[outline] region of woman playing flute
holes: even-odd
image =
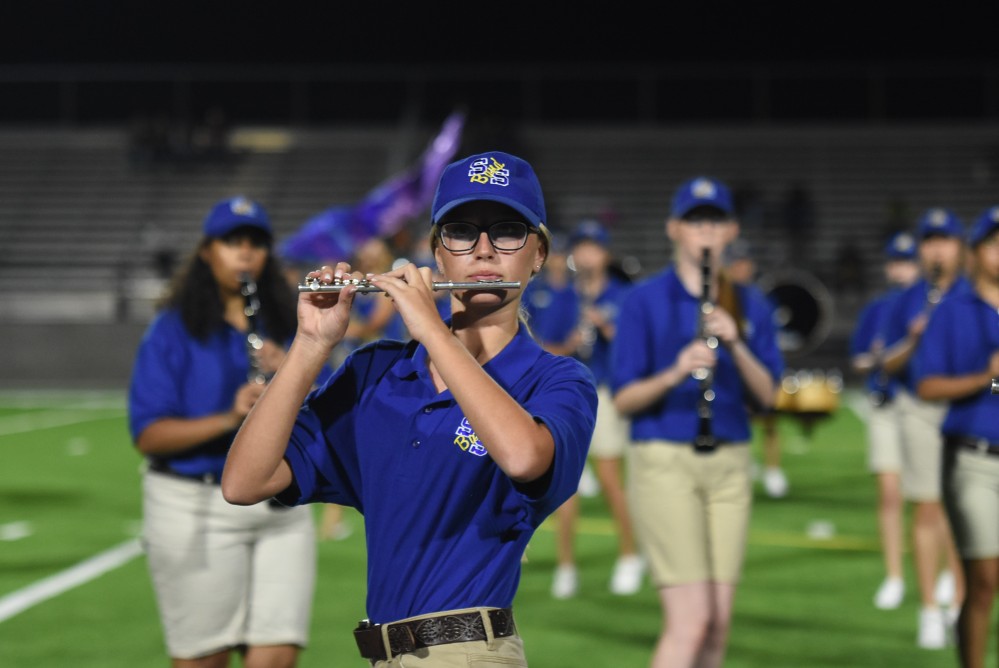
[[[322,388],[309,392],[316,374],[346,331],[355,294],[352,285],[334,293],[299,293],[298,333],[287,357],[239,432],[223,473],[223,494],[233,504],[251,505],[272,497],[290,505],[329,501],[354,507],[365,515],[368,562],[367,616],[354,632],[361,655],[377,666],[476,664],[476,656],[507,665],[526,665],[525,651],[511,613],[524,549],[539,524],[577,489],[594,426],[597,400],[592,376],[578,361],[544,352],[520,319],[522,289],[452,290],[450,320],[440,318],[431,288],[431,268],[409,265],[367,278],[393,299],[413,339],[408,342],[380,340],[355,350]],[[440,177],[432,209],[432,243],[438,271],[447,281],[527,281],[542,268],[550,244],[542,192],[532,166],[513,155],[490,151],[451,163]],[[339,263],[308,274],[324,283],[353,278],[349,264]]]

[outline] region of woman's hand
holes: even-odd
[[[428,336],[436,332],[446,331],[436,305],[432,285],[433,279],[432,270],[428,267],[418,267],[412,263],[407,264],[384,274],[375,275],[370,277],[371,282],[381,288],[393,301],[404,321],[410,336],[415,340],[425,344]]]
[[[352,285],[346,285],[338,292],[300,292],[298,303],[298,329],[296,339],[315,342],[330,349],[343,340],[350,321],[350,312],[357,288]],[[306,281],[317,280],[322,285],[332,284],[334,278],[341,280],[348,280],[361,277],[359,273],[351,274],[349,263],[339,262],[334,269],[326,265],[307,274]]]
[[[723,308],[719,307],[715,307],[710,313],[705,314],[704,319],[704,323],[706,334],[718,338],[721,343],[727,347],[735,343],[739,338],[738,326],[731,314]]]
[[[685,376],[691,374],[697,369],[713,369],[717,363],[717,354],[715,349],[710,348],[702,338],[696,338],[681,349],[676,359],[675,369]]]

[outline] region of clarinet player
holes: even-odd
[[[647,558],[651,580],[659,594],[663,623],[650,665],[654,668],[681,666],[716,667],[722,664],[727,644],[734,597],[742,570],[752,498],[750,418],[746,392],[762,407],[772,407],[783,366],[769,304],[756,288],[729,282],[719,270],[722,250],[740,234],[730,191],[720,180],[701,176],[683,183],[675,193],[665,231],[675,250],[673,265],[635,285],[622,303],[618,332],[612,347],[612,386],[615,406],[632,420],[631,439],[627,464],[627,491],[636,533]]]
[[[296,328],[296,299],[271,251],[273,235],[268,213],[260,204],[241,196],[217,202],[204,220],[202,238],[173,281],[137,350],[128,397],[129,425],[133,442],[148,464],[143,475],[143,541],[169,656],[175,668],[213,668],[230,665],[231,654],[242,654],[242,665],[264,668],[291,668],[308,639],[316,566],[316,539],[313,517],[307,508],[290,509],[267,504],[250,507],[235,507],[224,501],[219,483],[229,447],[244,418],[265,389],[264,381],[280,364]]]

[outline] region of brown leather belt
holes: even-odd
[[[439,645],[488,639],[482,615],[479,611],[466,612],[422,617],[410,620],[373,625],[363,619],[353,633],[362,657],[376,661],[385,660],[397,655],[412,652],[418,649]],[[485,610],[491,626],[493,638],[502,638],[514,635],[516,631],[511,608]],[[386,652],[383,630],[386,626],[388,640],[390,655]]]
[[[149,459],[149,470],[162,474],[178,478],[200,482],[213,485],[220,485],[221,481],[221,477],[212,472],[208,472],[201,474],[187,474],[176,471],[165,461],[154,456]]]
[[[969,436],[947,436],[944,443],[949,447],[955,447],[973,450],[983,454],[999,456],[999,443],[991,443],[985,439],[981,439]]]

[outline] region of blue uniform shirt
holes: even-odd
[[[517,486],[493,462],[449,390],[438,394],[428,373],[426,348],[416,342],[376,341],[352,353],[327,384],[309,395],[294,427],[286,454],[295,482],[278,497],[284,503],[332,502],[357,508],[365,515],[368,562],[367,613],[372,622],[381,623],[432,612],[480,606],[510,607],[520,580],[520,563],[528,542],[540,523],[576,491],[594,428],[597,399],[592,375],[576,360],[546,353],[522,326],[515,338],[483,369],[551,431],[555,445],[554,463],[548,474],[533,485]]]
[[[927,309],[930,284],[928,280],[923,278],[903,290],[886,307],[882,334],[886,347],[890,347],[907,336],[909,324],[921,313]],[[970,283],[962,276],[957,278],[934,308],[934,313],[944,301],[962,292],[971,290]],[[915,385],[912,378],[911,361],[896,375],[901,387],[905,387],[910,393],[915,394]]]
[[[632,285],[610,274],[605,289],[594,302],[594,306],[601,310],[607,319],[616,325],[619,320],[621,304]],[[611,355],[612,341],[608,340],[598,331],[589,357],[582,360],[590,369],[599,385],[609,385],[611,381],[611,374],[612,364]],[[579,303],[582,307],[582,298]]]
[[[193,338],[184,325],[178,311],[170,309],[159,312],[148,327],[139,346],[133,368],[128,397],[130,432],[134,443],[145,427],[162,418],[198,418],[230,410],[238,388],[246,383],[250,367],[247,349],[247,335],[227,324],[204,341]],[[196,477],[206,474],[221,476],[227,452],[235,435],[235,431],[182,452],[157,457],[168,462],[171,468],[179,473]],[[324,382],[333,371],[325,367],[319,381]]]
[[[999,349],[999,315],[994,307],[982,300],[974,291],[969,289],[939,304],[925,331],[913,356],[911,365],[914,386],[924,378],[931,376],[960,376],[984,371],[988,366],[990,356]],[[986,439],[993,443],[999,443],[999,421],[996,417],[999,406],[999,396],[992,395],[987,385],[980,391],[967,397],[950,402],[941,430],[945,436],[968,436]]]
[[[529,283],[524,292],[523,303],[529,315],[528,323],[534,336],[544,345],[548,343],[565,343],[575,330],[578,323],[579,313],[578,299],[571,280],[561,287],[556,287],[542,277],[537,277]]]
[[[624,385],[662,371],[673,365],[678,354],[696,335],[699,310],[699,298],[688,293],[672,267],[637,284],[629,290],[622,305],[617,334],[612,345],[612,389],[615,393]],[[691,376],[672,389],[660,400],[645,410],[631,416],[631,437],[634,442],[663,439],[691,443],[698,432],[697,406],[701,398],[699,383]],[[751,436],[746,391],[730,352],[723,346],[718,346],[718,364],[714,370],[713,432],[718,439],[726,441],[748,441]],[[772,307],[755,287],[737,286],[744,322],[745,343],[777,382],[783,370],[783,363],[772,318]]]
[[[849,353],[851,357],[861,354],[870,352],[875,341],[883,330],[883,321],[888,303],[899,296],[902,292],[902,288],[894,288],[874,299],[865,305],[858,316],[856,325],[850,340]],[[883,372],[878,367],[868,373],[864,383],[869,392],[877,392],[882,393],[886,401],[893,399],[897,390],[898,382],[895,377]]]

